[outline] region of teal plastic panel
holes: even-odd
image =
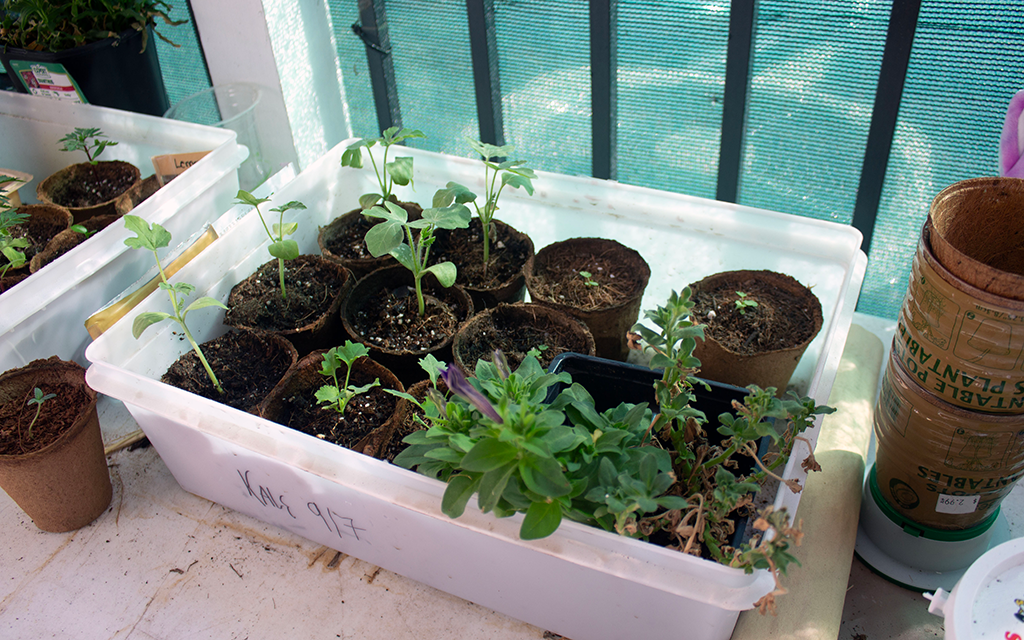
[[[373,94],[366,54],[366,48],[362,41],[352,30],[351,26],[359,21],[359,11],[357,2],[331,0],[328,4],[329,13],[333,28],[342,78],[347,117],[354,136],[361,137],[374,137],[380,135],[373,98]]]
[[[197,35],[185,2],[173,2],[171,10],[168,15],[175,21],[186,20],[185,24],[174,26],[167,25],[158,19],[156,29],[174,43],[181,46],[176,47],[158,37],[154,37],[166,89],[170,104],[174,105],[184,98],[204,90],[211,86]]]

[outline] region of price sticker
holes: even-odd
[[[935,510],[937,513],[954,514],[964,514],[973,513],[977,509],[980,499],[980,495],[966,496],[939,494]]]

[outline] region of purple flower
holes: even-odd
[[[484,395],[472,386],[457,367],[452,364],[440,370],[440,374],[450,391],[463,398],[485,415],[500,424],[504,422],[502,418]]]
[[[510,375],[510,370],[508,362],[502,351],[499,349],[495,349],[492,354],[492,361],[496,368],[499,375],[502,380],[507,380]]]

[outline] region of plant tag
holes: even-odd
[[[170,154],[156,156],[152,157],[152,161],[158,182],[161,187],[182,173],[209,153],[211,151],[203,151],[199,152]]]
[[[935,510],[937,513],[958,514],[963,514],[972,513],[977,509],[981,495],[965,496],[939,494]]]
[[[30,94],[48,98],[84,104],[88,103],[77,84],[62,64],[54,63],[10,60],[9,65],[16,71],[24,86]]]

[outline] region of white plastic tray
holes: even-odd
[[[20,190],[23,202],[35,203],[35,185],[62,167],[85,160],[82,152],[61,152],[58,140],[76,127],[99,127],[118,146],[108,147],[100,159],[123,160],[138,166],[144,178],[154,173],[151,157],[158,154],[211,150],[207,156],[140,205],[131,213],[166,226],[177,238],[184,239],[229,207],[238,189],[237,168],[247,155],[246,148],[238,145],[232,131],[196,125],[90,105],[75,104],[0,91],[0,166],[33,174],[35,180]],[[55,355],[85,364],[84,350],[90,339],[84,325],[86,318],[131,284],[153,265],[150,253],[128,249],[122,241],[129,236],[122,224],[113,224],[0,296],[0,371],[20,366],[33,359]]]
[[[159,383],[159,376],[187,347],[170,335],[171,326],[153,327],[137,342],[131,336],[131,313],[88,347],[88,380],[95,389],[124,401],[182,487],[194,493],[369,562],[571,638],[674,637],[728,639],[739,613],[773,588],[772,578],[764,571],[751,574],[570,522],[544,540],[525,542],[518,539],[519,517],[498,520],[468,507],[465,516],[453,521],[439,511],[443,484]],[[664,301],[670,291],[717,270],[766,267],[783,271],[814,287],[823,305],[824,327],[798,367],[797,388],[823,402],[827,399],[846,338],[866,264],[858,232],[849,227],[594,180],[541,173],[532,199],[514,191],[505,195],[499,217],[532,236],[538,249],[555,240],[576,236],[609,236],[642,252],[654,272],[644,300],[645,310]],[[315,252],[316,229],[354,207],[359,194],[373,190],[372,170],[354,171],[339,167],[343,142],[281,190],[267,206],[299,199],[307,204],[296,238],[304,252]],[[196,294],[225,298],[232,285],[268,259],[260,220],[248,214],[181,271],[177,278],[198,285]],[[427,205],[436,187],[452,179],[477,189],[482,178],[479,162],[409,150],[415,161],[416,191],[398,194]],[[211,308],[189,316],[196,339],[206,340],[222,333],[222,312]],[[135,311],[164,310],[166,297],[149,296]],[[799,497],[791,494],[776,501],[795,510]],[[803,477],[798,465],[786,476]]]

